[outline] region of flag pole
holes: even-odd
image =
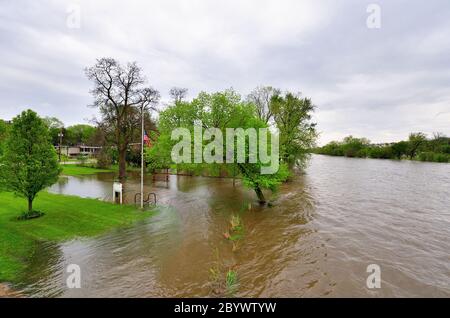
[[[141,106],[141,176],[140,195],[140,205],[141,209],[143,209],[144,197],[144,186],[143,188],[144,180],[144,106]]]

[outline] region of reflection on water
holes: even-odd
[[[233,187],[231,179],[171,176],[169,183],[146,181],[146,191],[156,192],[161,207],[155,217],[128,228],[117,229],[98,238],[71,241],[61,244],[42,244],[30,262],[30,269],[22,280],[27,292],[31,296],[98,297],[119,297],[212,296],[209,269],[215,265],[217,248],[223,271],[233,268],[238,272],[240,285],[236,296],[263,297],[336,296],[450,296],[449,280],[450,266],[448,237],[450,237],[450,165],[440,164],[339,158],[314,156],[306,174],[282,186],[273,208],[262,208],[254,203],[254,193],[239,186]],[[111,200],[113,175],[107,173],[93,176],[63,178],[50,189],[54,192]],[[231,213],[241,213],[245,228],[245,235],[238,250],[233,253],[231,244],[223,238]],[[82,272],[82,289],[67,289],[65,267],[72,263],[80,265]],[[382,288],[377,290],[366,289],[366,266],[373,263],[381,266]],[[125,200],[131,203],[139,186],[138,175],[130,176],[125,186]],[[254,204],[248,211],[248,203]]]

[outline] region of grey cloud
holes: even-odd
[[[96,116],[96,110],[86,106],[92,102],[89,94],[90,84],[84,76],[83,68],[94,63],[96,57],[113,56],[122,61],[136,60],[143,68],[151,85],[160,90],[164,101],[168,99],[167,91],[172,86],[189,87],[191,97],[203,90],[212,91],[233,87],[245,96],[254,86],[262,84],[298,91],[311,98],[317,106],[316,116],[322,143],[350,134],[368,137],[374,141],[389,141],[405,138],[409,132],[420,130],[429,133],[438,130],[450,135],[450,53],[450,13],[448,1],[438,0],[430,2],[394,0],[375,1],[381,6],[382,28],[373,31],[366,27],[368,1],[348,0],[337,3],[329,0],[315,1],[136,1],[29,1],[3,2],[0,8],[0,117],[9,118],[29,106],[40,113],[59,117],[68,125]],[[73,30],[66,27],[67,9],[71,3],[80,3],[82,28]]]

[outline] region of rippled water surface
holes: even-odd
[[[57,245],[42,243],[30,263],[30,269],[21,286],[30,296],[87,297],[117,297],[216,296],[209,270],[218,266],[223,273],[232,268],[238,273],[239,282],[235,296],[262,297],[371,296],[378,297],[401,296],[450,296],[450,165],[418,162],[338,158],[314,155],[307,171],[282,187],[272,207],[260,208],[254,201],[254,194],[238,185],[234,187],[231,179],[171,176],[169,183],[146,180],[146,191],[156,191],[161,206],[156,216],[130,227],[118,229],[97,238],[76,240]],[[111,200],[113,174],[100,174],[95,176],[65,177],[50,189],[54,192]],[[230,215],[240,213],[246,230],[235,251],[223,234],[229,226]],[[82,272],[82,289],[67,289],[65,267],[72,263],[80,265]],[[369,264],[377,264],[381,267],[382,289],[371,290],[366,287],[366,269]],[[125,186],[125,200],[130,203],[139,187],[139,179],[134,175]]]

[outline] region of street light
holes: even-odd
[[[140,199],[140,206],[142,210],[144,206],[144,157],[144,110],[145,106],[143,105],[139,108],[141,108],[141,179],[140,192],[141,192]]]
[[[59,134],[58,132],[59,142],[59,162],[61,162],[61,151],[62,139],[64,135],[63,136],[62,130]]]

